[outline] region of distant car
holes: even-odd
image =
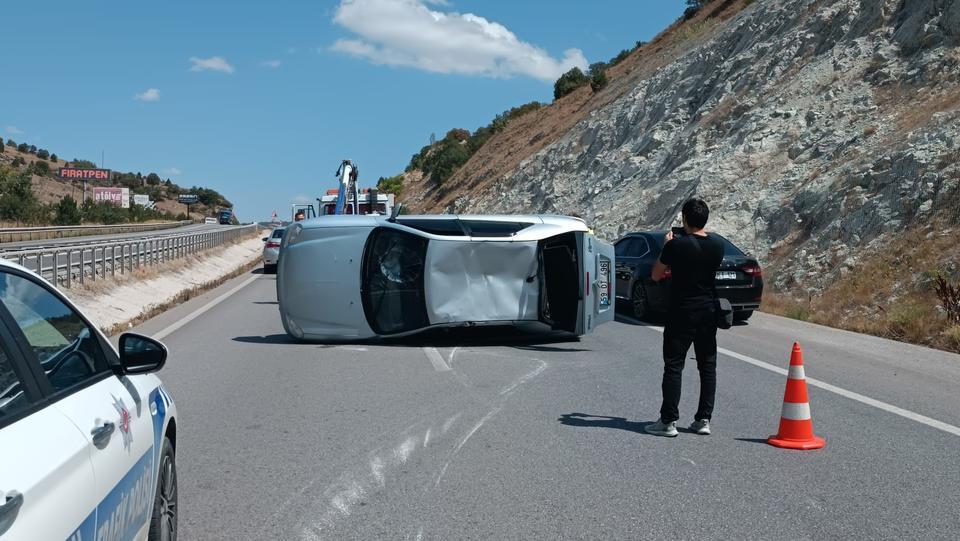
[[[218,219],[213,217],[206,217],[204,221],[205,224],[218,224]]]
[[[0,538],[14,540],[67,539],[175,539],[178,516],[176,459],[176,406],[154,373],[164,365],[168,351],[156,340],[133,334],[121,335],[119,353],[106,338],[79,310],[42,278],[20,267],[0,260],[0,472]]]
[[[281,243],[286,228],[278,228],[273,230],[269,236],[263,238],[264,244],[263,252],[264,272],[271,273],[276,272],[278,262]]]
[[[654,262],[659,259],[666,231],[630,233],[615,243],[617,300],[628,305],[632,316],[640,319],[667,312],[670,295],[670,279],[658,283],[651,280],[651,273]],[[757,260],[747,255],[730,241],[717,233],[710,233],[724,243],[724,258],[716,276],[716,288],[719,297],[728,299],[734,308],[734,319],[745,322],[760,307],[763,290],[762,270]]]
[[[404,216],[398,217],[341,215],[320,217],[290,225],[284,238],[276,285],[282,322],[287,333],[297,339],[327,341],[405,336],[436,327],[508,324],[583,335],[614,318],[612,273],[614,260],[613,247],[592,236],[582,219],[554,216]]]

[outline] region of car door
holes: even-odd
[[[0,372],[0,447],[2,454],[0,461],[0,540],[51,539],[94,539],[96,512],[95,478],[86,439],[76,426],[56,408],[46,402],[18,344],[5,325],[12,319],[0,302]]]
[[[146,534],[153,501],[154,464],[153,443],[153,425],[148,398],[141,396],[130,382],[117,376],[119,361],[115,352],[95,329],[71,306],[47,285],[29,275],[8,272],[0,274],[0,298],[16,325],[17,337],[40,387],[52,403],[52,407],[68,418],[83,435],[95,476],[93,488],[96,505],[96,538],[121,539],[140,538]]]

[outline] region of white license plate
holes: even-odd
[[[609,285],[610,263],[608,260],[601,258],[599,262],[598,291],[599,301],[601,306],[610,306]]]
[[[728,271],[721,271],[716,273],[716,280],[737,280],[737,273]]]

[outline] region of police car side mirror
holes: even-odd
[[[148,337],[132,333],[124,333],[119,340],[120,358],[125,374],[143,374],[158,371],[164,366],[167,356],[167,348],[160,342]]]

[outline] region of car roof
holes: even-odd
[[[433,214],[431,215],[406,215],[398,216],[399,220],[409,219],[428,220],[475,220],[497,222],[509,222],[528,221],[536,223],[582,228],[585,224],[584,220],[574,217],[555,215],[479,215]],[[384,215],[326,215],[299,222],[306,229],[330,227],[356,227],[361,226],[374,227],[388,221],[389,217]]]

